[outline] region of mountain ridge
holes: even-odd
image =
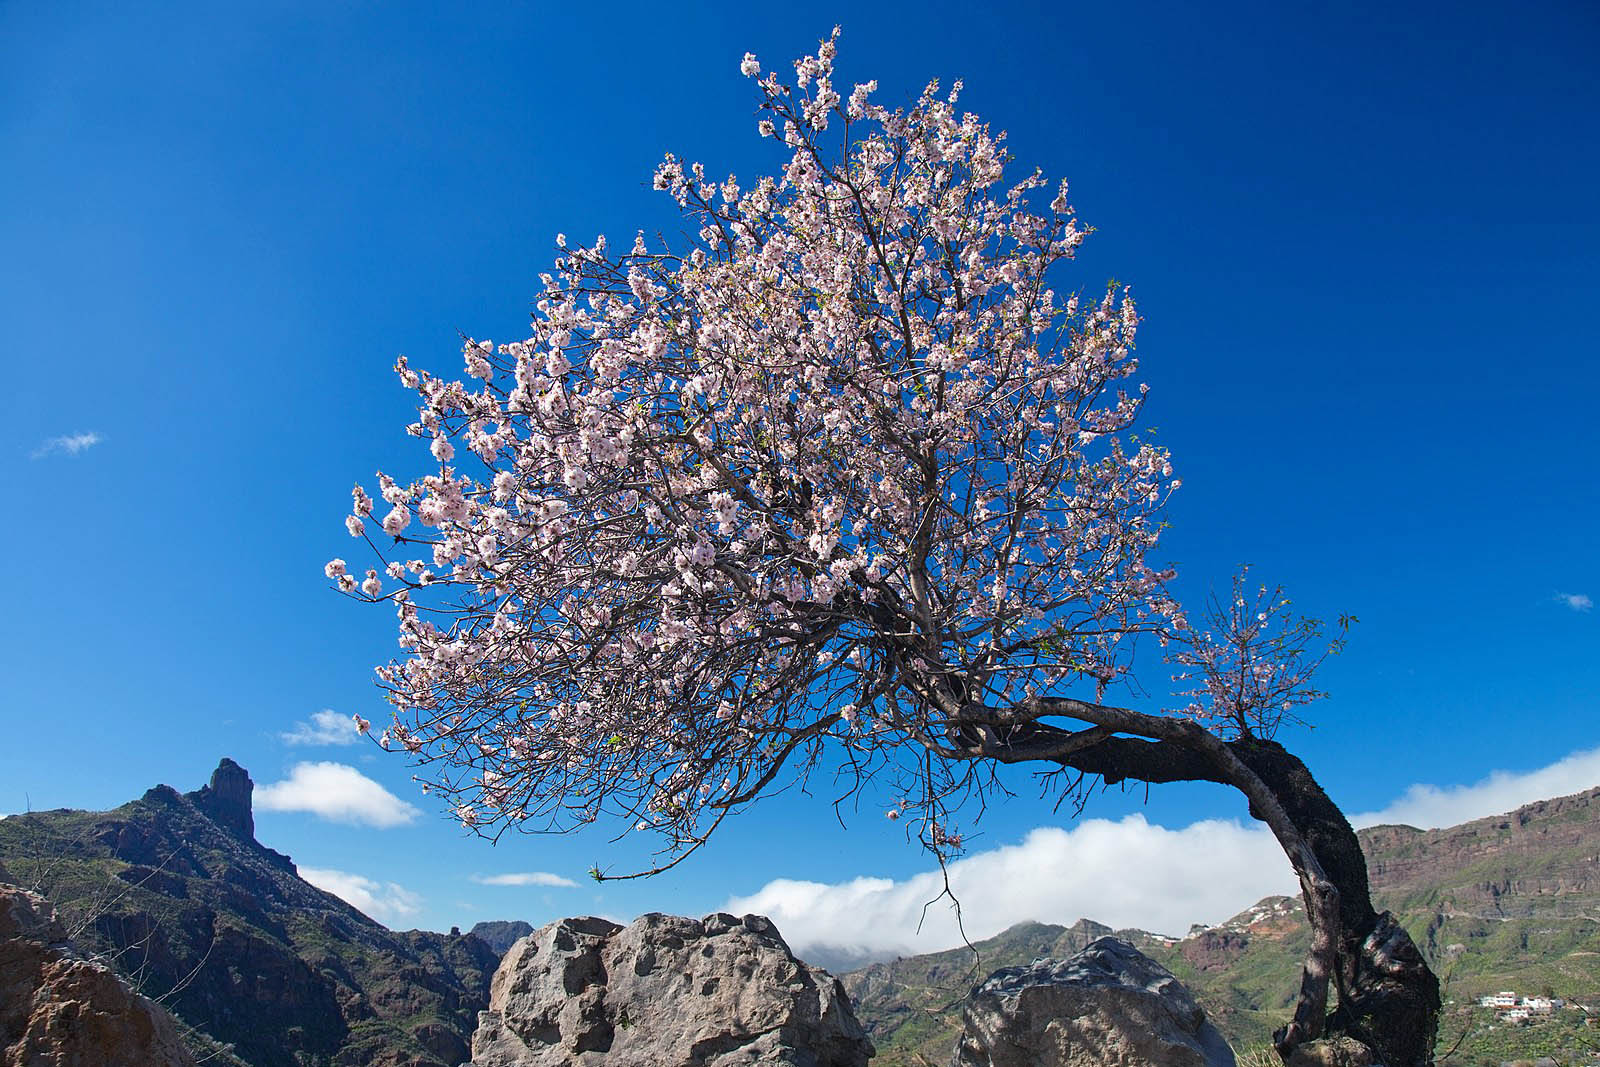
[[[106,813],[61,809],[15,815],[0,822],[0,859],[16,879],[38,886],[63,914],[81,946],[104,958],[195,1031],[202,1046],[232,1046],[217,1062],[264,1067],[452,1067],[470,1057],[470,1038],[501,954],[473,934],[391,931],[337,897],[302,880],[291,858],[254,841],[250,777],[237,763],[224,758],[208,785],[187,794],[162,784]]]

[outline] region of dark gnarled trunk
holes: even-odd
[[[1340,929],[1336,935],[1335,981],[1339,1002],[1325,1024],[1330,1035],[1346,1034],[1368,1045],[1388,1067],[1427,1067],[1432,1064],[1441,1000],[1438,980],[1405,930],[1389,912],[1376,912],[1372,904],[1364,855],[1353,830],[1301,761],[1275,742],[1245,739],[1229,743],[1237,755],[1272,791],[1310,845],[1340,892]]]
[[[1431,1067],[1441,1005],[1439,983],[1416,946],[1391,914],[1373,909],[1365,860],[1354,830],[1299,759],[1276,743],[1249,737],[1222,743],[1267,788],[1308,845],[1338,896],[1332,980],[1338,1004],[1324,1022],[1325,1036],[1347,1035],[1371,1047],[1385,1067]],[[1113,737],[1047,758],[1114,783],[1130,779],[1148,782],[1209,781],[1237,787],[1238,783],[1214,756],[1174,735],[1162,740]],[[1013,732],[1008,742],[1018,748],[1058,740],[1063,734],[1035,723]],[[1302,1013],[1279,1049],[1286,1054],[1304,1033]],[[1308,920],[1316,923],[1317,908],[1307,899]],[[1308,964],[1307,987],[1317,984]]]

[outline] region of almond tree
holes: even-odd
[[[1317,693],[1308,683],[1320,656],[1316,623],[1292,621],[1281,593],[1248,594],[1241,580],[1198,630],[1167,589],[1174,572],[1154,562],[1164,502],[1177,486],[1167,452],[1133,433],[1148,387],[1134,385],[1137,311],[1126,289],[1084,299],[1052,288],[1086,234],[1059,187],[1036,172],[1008,180],[1006,142],[931,83],[908,111],[874,104],[872,81],[841,97],[832,80],[837,31],[783,83],[748,54],[741,67],[761,90],[760,134],[783,145],[783,169],[745,185],[667,156],[654,182],[677,203],[686,232],[678,246],[639,235],[625,251],[561,239],[526,340],[464,340],[464,379],[448,381],[399,361],[398,374],[422,401],[413,434],[428,439],[439,470],[408,485],[378,475],[384,514],[358,485],[347,527],[381,557],[362,579],[334,559],[326,571],[347,594],[394,604],[404,657],[378,671],[396,712],[381,742],[411,753],[463,823],[489,835],[512,828],[560,832],[612,817],[661,840],[659,872],[694,852],[731,813],[822,768],[847,775],[852,793],[881,778],[911,831],[942,859],[962,848],[956,812],[1000,789],[1003,764],[1044,765],[1067,797],[1093,782],[1210,780],[1238,788],[1281,843],[1300,880],[1315,938],[1296,1015],[1277,1040],[1283,1054],[1330,1029],[1361,1037],[1394,1067],[1430,1062],[1438,984],[1403,930],[1371,907],[1363,858],[1348,823],[1273,731]],[[1170,708],[1144,712],[1104,702],[1128,674],[1138,637],[1165,649],[1184,690]],[[1339,1007],[1326,1015],[1330,977]]]

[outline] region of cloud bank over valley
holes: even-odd
[[[1229,820],[1208,820],[1175,830],[1152,824],[1136,813],[1118,820],[1088,819],[1064,827],[1040,827],[1018,843],[970,855],[948,865],[949,888],[959,901],[966,937],[977,941],[1024,920],[1069,924],[1085,916],[1116,927],[1137,927],[1154,932],[1183,934],[1193,922],[1217,923],[1265,895],[1295,892],[1297,883],[1270,831]],[[937,868],[904,880],[864,877],[833,885],[785,879],[772,881],[750,896],[731,898],[726,909],[735,913],[755,912],[772,918],[796,952],[835,959],[853,956],[876,959],[942,950],[962,943],[961,930],[948,898],[939,900],[945,880]]]
[[[1067,925],[1085,917],[1114,926],[1181,936],[1195,923],[1217,924],[1269,895],[1298,893],[1297,883],[1280,848],[1264,825],[1210,819],[1175,830],[1152,824],[1135,813],[1118,820],[1093,819],[1033,830],[1019,843],[970,854],[948,865],[949,889],[960,902],[966,938],[977,941],[1026,920]],[[839,966],[947,949],[962,944],[961,927],[944,889],[944,876],[935,868],[901,880],[864,876],[833,884],[790,879],[772,880],[750,895],[730,897],[724,910],[771,916],[797,955]],[[1496,772],[1476,784],[1459,786],[1413,785],[1382,811],[1350,816],[1356,827],[1398,822],[1423,828],[1443,827],[1499,814],[1536,801],[1600,786],[1600,748],[1579,751],[1545,767],[1522,773]]]

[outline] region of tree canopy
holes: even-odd
[[[384,516],[358,487],[349,531],[382,530],[393,561],[359,581],[337,562],[329,570],[344,590],[396,602],[406,659],[381,672],[402,715],[389,739],[454,771],[440,776],[465,822],[568,825],[619,812],[666,836],[673,852],[703,839],[705,820],[757,796],[791,759],[804,765],[827,740],[843,740],[869,770],[906,745],[958,760],[971,754],[982,707],[1013,709],[1075,682],[1101,696],[1128,669],[1135,636],[1176,641],[1199,682],[1171,714],[1259,727],[1307,696],[1297,658],[1261,655],[1276,602],[1246,618],[1241,586],[1222,645],[1199,639],[1166,588],[1173,571],[1152,564],[1165,500],[1178,485],[1167,452],[1132,435],[1147,387],[1134,385],[1137,312],[1125,288],[1091,299],[1056,293],[1054,274],[1087,236],[1059,187],[1033,172],[1007,184],[1005,141],[931,83],[908,112],[875,105],[870,81],[842,98],[832,85],[834,40],[795,64],[794,86],[766,76],[759,130],[790,150],[782,174],[741,185],[668,157],[654,175],[693,228],[690,248],[563,247],[524,341],[465,340],[466,380],[448,382],[400,361],[399,374],[423,401],[413,433],[428,439],[441,470],[407,486],[379,475]]]
[[[777,173],[743,182],[667,156],[653,182],[678,205],[681,238],[559,246],[526,338],[503,343],[464,338],[465,377],[449,381],[399,360],[398,375],[421,399],[413,434],[428,440],[439,470],[406,485],[379,474],[384,513],[359,485],[347,528],[382,557],[362,578],[337,559],[326,570],[346,593],[394,604],[404,656],[378,671],[396,712],[381,741],[414,754],[463,822],[485,832],[568,829],[613,816],[660,837],[664,867],[695,850],[728,814],[814,770],[831,751],[857,787],[887,775],[895,815],[941,858],[962,847],[955,809],[992,787],[1001,764],[1037,762],[1062,771],[1062,791],[1100,777],[1205,778],[1237,786],[1286,847],[1320,931],[1298,1036],[1317,1033],[1338,938],[1340,894],[1256,749],[1298,707],[1319,696],[1309,678],[1326,650],[1315,622],[1294,620],[1281,592],[1234,587],[1191,617],[1170,592],[1174,571],[1156,560],[1166,501],[1178,485],[1168,453],[1136,432],[1147,388],[1136,383],[1138,312],[1127,288],[1058,293],[1087,231],[1069,206],[1066,183],[1013,174],[1005,137],[957,107],[961,87],[930,83],[908,110],[875,104],[875,82],[834,88],[836,32],[784,80],[743,59],[760,92],[759,134],[781,146]],[[1103,703],[1130,671],[1137,642],[1156,643],[1176,670],[1175,698],[1149,713]]]

